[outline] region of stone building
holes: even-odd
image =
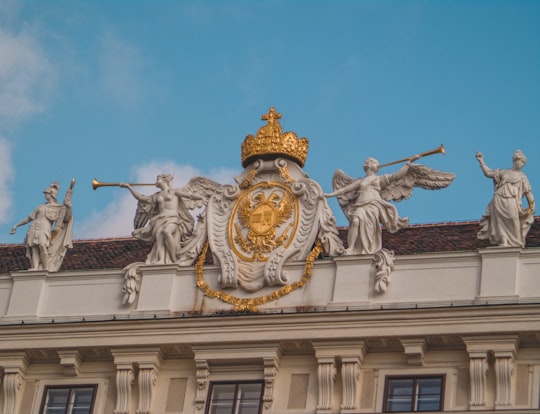
[[[421,411],[461,412],[511,410],[518,412],[538,412],[540,404],[540,221],[537,217],[524,249],[485,247],[475,239],[478,223],[451,223],[412,227],[397,234],[384,234],[386,246],[396,251],[396,261],[386,293],[378,294],[374,291],[375,276],[370,255],[316,259],[309,284],[261,307],[255,312],[235,311],[215,299],[205,297],[196,284],[193,267],[145,265],[136,302],[122,306],[123,266],[144,258],[149,245],[134,239],[76,241],[60,272],[26,271],[23,245],[0,245],[0,362],[2,383],[0,401],[3,413],[42,413],[47,393],[76,393],[81,401],[91,401],[92,412],[81,408],[72,413],[304,413],[367,413]],[[211,396],[239,398],[244,409],[226,410],[228,401],[212,401]],[[287,272],[302,273],[304,263],[287,264]],[[204,265],[208,279],[219,271],[212,263]]]

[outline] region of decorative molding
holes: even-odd
[[[400,341],[404,349],[404,352],[407,357],[408,364],[412,366],[424,366],[424,356],[426,348],[426,340],[422,338],[401,338]]]
[[[275,381],[279,367],[279,360],[280,354],[279,352],[273,357],[263,357],[264,369],[264,382],[265,386],[263,398],[264,406],[265,409],[269,409],[272,405]]]
[[[373,258],[373,262],[375,269],[375,284],[374,289],[376,293],[381,294],[385,293],[390,282],[390,275],[395,268],[394,264],[395,258],[394,251],[383,248],[374,253]]]
[[[130,414],[129,410],[131,399],[132,389],[134,382],[134,372],[132,364],[123,364],[121,365],[117,365],[116,380],[116,393],[117,391],[116,407],[113,413],[116,414]]]
[[[9,352],[2,355],[0,359],[0,369],[3,369],[3,384],[4,401],[3,414],[18,414],[18,406],[21,396],[21,390],[24,378],[24,374],[29,364],[28,358],[25,352],[19,352],[9,353]]]
[[[340,406],[342,413],[345,410],[357,410],[357,397],[359,389],[360,369],[360,357],[344,357],[342,360],[341,370],[342,388],[342,401]]]
[[[473,407],[484,407],[486,403],[486,377],[488,369],[487,357],[487,353],[483,354],[480,353],[470,356],[470,400],[469,404]]]
[[[495,407],[510,408],[512,404],[513,376],[515,357],[519,343],[519,337],[516,335],[503,335],[501,336],[489,336],[465,337],[463,340],[469,353],[470,363],[471,389],[470,403],[471,407],[485,407],[486,403],[486,377],[488,369],[488,353],[492,353],[495,359],[495,374],[496,386]]]
[[[207,392],[208,388],[209,366],[207,359],[195,359],[196,367],[197,388],[195,401],[197,410],[203,410],[206,400]]]
[[[4,409],[3,414],[17,414],[17,404],[18,400],[19,392],[22,386],[22,376],[19,370],[15,368],[16,369],[5,369],[4,374],[3,382],[4,400]]]
[[[495,363],[496,389],[496,397],[495,406],[498,407],[511,406],[512,375],[514,370],[514,356],[496,356]]]
[[[151,414],[151,408],[154,395],[153,391],[157,380],[158,374],[157,364],[146,363],[144,364],[139,364],[138,382],[139,386],[139,398],[138,409],[136,410],[136,414]]]
[[[324,357],[322,358],[318,358],[318,368],[317,372],[318,378],[318,394],[317,413],[331,412],[333,406],[334,382],[337,373],[335,361],[335,357]]]
[[[79,375],[80,366],[82,361],[80,354],[78,350],[59,350],[57,352],[60,359],[60,365],[63,367],[65,376],[73,377]]]
[[[516,336],[509,336],[501,338],[493,344],[493,352],[495,359],[496,393],[495,407],[508,407],[512,406],[514,379],[513,372],[514,374],[515,360],[517,350],[519,346],[519,338]]]

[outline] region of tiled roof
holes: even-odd
[[[477,240],[476,235],[478,228],[478,220],[469,222],[459,222],[413,225],[394,234],[383,231],[383,247],[394,251],[396,255],[403,255],[436,252],[470,251],[489,246],[489,242]],[[62,270],[118,269],[136,261],[144,261],[151,247],[148,243],[132,238],[113,238],[111,239],[83,240],[74,241],[73,248],[68,251],[62,265]],[[4,274],[14,271],[27,269],[29,265],[24,245],[18,244],[5,244],[0,246],[0,274]],[[526,247],[540,247],[540,215],[535,220],[527,236]],[[347,237],[348,227],[339,227],[340,237],[345,241]]]

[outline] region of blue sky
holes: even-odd
[[[519,147],[529,158],[524,170],[537,194],[540,187],[540,1],[427,1],[278,1],[164,1],[0,0],[0,243],[22,243],[26,227],[10,237],[9,229],[43,202],[42,190],[54,180],[60,181],[62,197],[72,177],[77,180],[73,196],[76,239],[128,236],[135,204],[125,189],[112,188],[91,189],[90,180],[153,182],[157,173],[172,172],[178,187],[197,174],[227,183],[241,171],[240,146],[244,138],[264,124],[259,117],[273,105],[282,115],[283,130],[291,130],[311,141],[305,171],[329,192],[334,171],[340,169],[353,176],[362,176],[362,161],[370,155],[384,163],[445,145],[447,155],[434,155],[420,160],[429,167],[457,173],[451,187],[440,191],[415,190],[411,198],[397,204],[400,215],[409,217],[412,224],[478,220],[490,199],[493,185],[482,173],[473,154],[481,150],[490,168],[509,168],[513,151]],[[331,204],[339,225],[348,224],[334,200]]]

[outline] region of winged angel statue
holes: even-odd
[[[348,255],[365,254],[374,254],[382,249],[382,230],[381,225],[392,234],[408,225],[408,218],[399,217],[396,207],[388,201],[400,201],[410,197],[414,187],[433,190],[447,187],[456,176],[452,173],[438,171],[425,166],[412,163],[428,153],[407,157],[407,163],[393,174],[376,175],[380,168],[397,162],[381,165],[375,158],[367,158],[364,163],[363,168],[366,174],[364,178],[354,179],[338,169],[334,174],[332,182],[334,192],[325,194],[326,197],[337,197],[340,205],[349,222],[348,246],[344,253]]]
[[[157,176],[155,186],[161,190],[149,196],[138,193],[130,184],[120,183],[121,187],[129,189],[132,194],[138,201],[138,205],[135,215],[133,236],[152,243],[152,248],[146,259],[146,264],[165,264],[180,263],[184,261],[193,261],[198,254],[197,247],[200,242],[198,237],[194,237],[195,220],[189,210],[205,207],[210,196],[220,184],[204,177],[193,177],[187,185],[179,189],[171,188],[172,174],[161,174]]]

